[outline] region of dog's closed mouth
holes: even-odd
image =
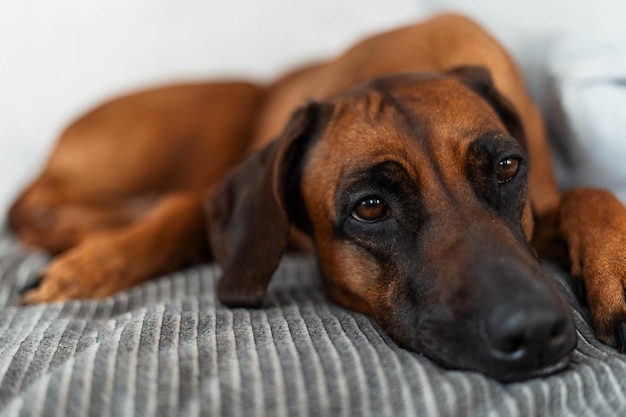
[[[548,376],[559,372],[565,370],[569,366],[570,360],[570,355],[567,355],[557,362],[553,364],[537,370],[532,372],[523,379],[542,377]]]

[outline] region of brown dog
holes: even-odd
[[[535,249],[544,253],[567,247],[573,275],[584,281],[597,335],[607,343],[616,343],[614,327],[626,318],[623,286],[626,275],[626,210],[607,192],[580,188],[560,196],[551,170],[543,123],[513,63],[501,47],[475,24],[462,17],[449,15],[366,39],[333,61],[300,70],[265,88],[243,83],[219,83],[177,86],[132,95],[105,104],[76,121],[62,135],[41,176],[22,194],[9,213],[10,223],[22,242],[60,253],[44,273],[40,284],[26,290],[22,303],[36,303],[84,297],[103,297],[212,254],[224,270],[217,293],[221,301],[230,306],[260,307],[269,281],[287,246],[292,225],[312,237],[327,292],[341,305],[374,316],[399,345],[425,354],[446,366],[477,370],[503,380],[521,379],[563,369],[576,338],[567,303],[537,262]],[[228,176],[223,175],[248,155]]]

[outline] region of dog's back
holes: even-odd
[[[275,137],[283,127],[294,109],[305,104],[309,100],[325,100],[373,78],[390,74],[415,71],[424,72],[439,72],[462,66],[482,66],[489,69],[497,88],[519,109],[526,107],[528,100],[521,77],[511,59],[498,43],[478,25],[464,16],[453,14],[446,14],[427,21],[373,36],[358,43],[333,61],[303,69],[289,74],[272,85],[261,114],[256,136],[257,147]]]

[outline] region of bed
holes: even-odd
[[[177,272],[100,301],[85,300],[26,307],[14,307],[14,294],[49,262],[43,253],[24,251],[6,231],[0,237],[0,416],[109,416],[373,416],[556,416],[621,415],[626,408],[626,357],[596,340],[590,328],[588,312],[576,302],[565,274],[549,264],[544,266],[568,295],[578,333],[578,343],[567,370],[553,376],[505,385],[474,372],[444,370],[423,356],[398,348],[370,318],[341,308],[330,301],[320,287],[314,261],[306,256],[286,256],[271,284],[263,310],[227,309],[215,300],[214,285],[221,272],[215,265],[207,264]]]

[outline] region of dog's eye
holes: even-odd
[[[519,169],[519,160],[512,158],[505,158],[499,162],[497,168],[496,167],[497,180],[499,184],[505,183],[511,180],[517,173]]]
[[[359,201],[351,213],[352,217],[361,222],[373,222],[384,219],[389,213],[389,207],[382,199],[377,196],[369,196]]]

